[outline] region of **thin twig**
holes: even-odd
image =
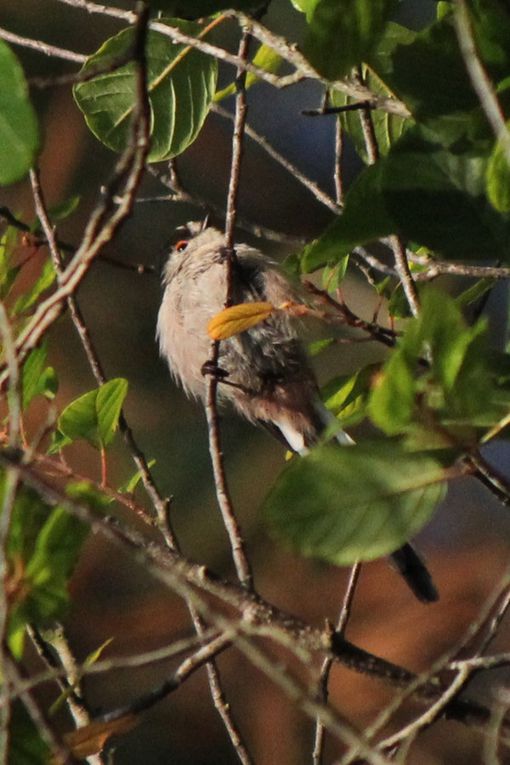
[[[339,204],[320,188],[318,184],[311,180],[292,163],[272,146],[265,137],[261,135],[248,125],[245,125],[244,133],[259,146],[294,178],[304,186],[315,198],[320,203],[324,205],[334,213],[338,215],[341,210]],[[211,109],[215,113],[224,118],[232,121],[235,117],[229,112],[218,104],[214,104]]]
[[[258,79],[265,81],[277,88],[286,88],[306,78],[321,79],[316,71],[296,47],[289,44],[284,38],[273,33],[253,18],[241,13],[228,12],[223,15],[237,18],[241,26],[252,33],[254,37],[265,43],[274,50],[297,70],[289,75],[279,76],[223,49],[187,34],[178,28],[155,21],[151,21],[150,28],[169,37],[175,42],[193,47],[208,55],[233,66],[239,70],[255,74]],[[383,97],[356,83],[345,79],[329,83],[332,88],[346,93],[357,100],[370,102],[375,108],[405,117],[409,117],[409,111],[403,103],[392,97]],[[132,12],[86,0],[60,0],[58,1],[93,14],[106,15],[128,23],[133,23],[134,17]]]
[[[138,96],[133,116],[133,139],[118,161],[114,175],[107,187],[103,198],[91,215],[87,225],[79,248],[61,275],[59,287],[54,293],[40,304],[17,340],[16,349],[19,361],[23,362],[29,352],[36,346],[47,331],[60,316],[69,296],[73,294],[87,273],[93,261],[115,234],[132,212],[135,196],[143,175],[146,159],[149,149],[150,111],[145,83],[145,66],[138,55],[141,64],[135,70]],[[112,210],[112,200],[121,185],[123,186],[122,202]],[[136,35],[134,47],[138,54],[140,46],[140,35]],[[3,385],[8,375],[4,372],[0,379]]]
[[[361,564],[357,563],[352,566],[349,579],[342,606],[336,627],[336,631],[342,634],[345,632],[350,616],[352,608],[354,596],[361,571]],[[317,718],[315,727],[314,742],[312,757],[313,765],[321,765],[323,759],[323,755],[326,729],[320,718]],[[327,657],[322,664],[319,683],[319,691],[318,698],[325,703],[328,701],[328,684],[333,662],[332,657]]]
[[[417,289],[409,265],[406,249],[400,237],[396,235],[390,237],[395,261],[395,268],[399,277],[411,312],[415,317],[419,315],[420,309],[420,304]]]
[[[0,657],[0,672],[4,685],[8,689],[8,668],[10,661],[10,656],[7,650],[7,637],[9,613],[9,601],[7,593],[7,587],[9,571],[8,550],[8,541],[10,528],[19,482],[19,477],[17,471],[7,467],[4,482],[2,508],[0,519]],[[11,716],[11,708],[9,702],[1,712],[0,723],[2,738],[2,756],[7,764],[9,753],[9,724]]]
[[[9,412],[8,420],[9,436],[9,446],[14,449],[18,447],[20,443],[22,408],[22,396],[20,370],[19,363],[15,348],[15,341],[13,332],[7,311],[3,303],[0,300],[0,334],[2,341],[2,346],[9,375],[9,383],[7,396]]]
[[[225,207],[216,204],[204,198],[194,191],[193,193],[185,189],[178,174],[172,170],[171,174],[163,173],[155,167],[148,167],[149,173],[155,177],[167,188],[172,192],[170,196],[160,197],[158,201],[167,201],[190,203],[208,212],[217,215],[220,219],[225,219]],[[276,231],[267,227],[254,223],[238,214],[237,219],[237,227],[259,238],[301,248],[306,244],[306,240],[300,237]],[[170,167],[175,168],[175,160],[171,160]]]
[[[439,657],[427,671],[415,677],[413,681],[396,696],[380,713],[366,730],[367,735],[371,740],[388,724],[392,716],[402,705],[406,700],[413,696],[420,695],[424,689],[433,685],[437,688],[436,680],[439,674],[445,669],[450,669],[455,671],[462,670],[466,683],[471,671],[471,665],[474,669],[479,666],[476,659],[472,660],[452,661],[452,657],[457,656],[475,637],[486,622],[502,593],[508,589],[510,578],[510,567],[507,568],[491,594],[484,602],[477,618],[473,620],[460,638]],[[349,765],[360,753],[355,749],[349,751],[342,760],[342,765]],[[457,701],[455,697],[449,702],[455,705]],[[487,719],[490,719],[490,711],[486,709]],[[499,656],[503,664],[506,656]],[[438,693],[436,698],[440,697],[442,693]],[[434,698],[432,693],[429,698]]]
[[[337,320],[349,326],[366,332],[372,339],[385,345],[393,349],[399,334],[393,330],[382,326],[374,322],[369,322],[361,318],[352,312],[344,302],[340,302],[336,300],[325,290],[319,288],[311,282],[305,281],[304,286],[310,293],[314,295],[321,301],[333,309],[338,316]],[[335,318],[330,313],[321,318]]]
[[[246,588],[251,589],[253,585],[253,578],[250,564],[247,557],[240,527],[234,512],[226,477],[223,461],[216,397],[218,384],[218,378],[214,371],[217,367],[220,350],[218,342],[212,342],[211,355],[208,364],[213,372],[207,376],[206,410],[209,438],[209,445],[216,489],[216,495],[230,543],[238,579]],[[230,178],[227,201],[225,232],[225,261],[227,288],[225,299],[225,306],[230,305],[232,298],[232,276],[235,254],[233,247],[242,152],[242,141],[246,118],[245,69],[239,68],[237,80],[236,110],[232,142],[232,154]],[[249,37],[246,33],[242,36],[239,46],[239,58],[243,60],[247,59],[249,47]]]
[[[246,553],[241,530],[235,514],[228,486],[223,460],[221,445],[221,436],[216,398],[217,394],[218,378],[213,374],[208,377],[205,409],[208,427],[209,446],[216,490],[216,495],[225,528],[228,535],[238,578],[244,587],[251,589],[253,585],[253,578],[250,564]],[[246,117],[245,84],[245,72],[239,72],[237,83],[236,110],[233,135],[231,172],[227,202],[225,243],[227,278],[227,292],[224,305],[230,305],[232,292],[232,273],[235,256],[233,241],[236,218],[236,210],[242,151],[242,140]],[[209,682],[214,704],[222,719],[238,758],[243,765],[250,765],[252,760],[225,697],[216,665],[208,661],[207,666]],[[239,46],[239,57],[244,60],[249,54],[249,37],[243,34]],[[212,342],[210,362],[216,369],[219,356],[219,342]],[[204,630],[205,625],[197,613],[193,620],[198,631]]]
[[[87,55],[81,54],[54,46],[47,44],[42,41],[24,37],[11,32],[3,28],[0,28],[0,38],[13,44],[32,49],[42,54],[67,60],[76,63],[83,64],[87,59]]]
[[[109,722],[129,714],[139,714],[151,708],[178,688],[196,671],[230,646],[235,632],[225,632],[199,648],[194,654],[183,661],[172,676],[168,678],[160,685],[148,693],[134,700],[128,704],[103,714],[94,719],[98,721]]]
[[[507,164],[510,168],[510,133],[508,129],[503,111],[500,105],[493,85],[483,66],[479,56],[473,34],[468,6],[464,0],[455,0],[454,24],[460,50],[463,57],[465,66],[474,89],[487,119],[494,133],[504,152]]]
[[[138,668],[164,661],[186,652],[197,649],[200,645],[211,640],[219,634],[215,628],[209,628],[203,636],[194,635],[188,638],[183,638],[161,648],[129,655],[97,660],[93,663],[86,661],[82,664],[78,663],[76,669],[80,679],[92,675],[101,674],[127,668]],[[35,674],[20,684],[17,689],[13,689],[8,693],[2,693],[0,701],[0,708],[4,707],[7,701],[11,701],[19,697],[19,690],[31,690],[36,688],[40,685],[66,677],[66,671],[60,665]]]
[[[420,308],[418,293],[408,264],[406,249],[400,237],[395,235],[389,237],[390,246],[393,252],[395,263],[395,268],[400,280],[408,303],[411,311],[414,316],[418,316]],[[378,160],[380,155],[377,138],[372,118],[371,110],[366,108],[359,111],[359,116],[367,153],[369,164],[374,165]],[[359,69],[356,75],[357,82],[363,83],[362,71]]]
[[[55,678],[58,683],[65,698],[69,710],[77,728],[86,726],[92,721],[81,691],[81,677],[76,660],[72,653],[63,629],[62,625],[58,625],[55,629],[48,631],[43,636],[34,626],[28,627],[28,632],[39,654],[48,667],[54,670],[62,668],[64,674]],[[91,765],[104,765],[105,761],[101,754],[87,756],[86,761]]]
[[[344,132],[340,118],[337,118],[335,122],[334,156],[334,171],[333,176],[334,180],[335,194],[337,204],[342,207],[344,203],[343,161],[344,153]]]

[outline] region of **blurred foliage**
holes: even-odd
[[[339,118],[364,167],[348,192],[342,213],[293,259],[303,275],[323,269],[325,291],[338,297],[344,277],[352,270],[352,250],[396,234],[406,240],[413,273],[424,276],[440,257],[459,265],[469,260],[483,266],[510,260],[510,210],[508,142],[495,136],[468,74],[455,25],[455,4],[439,2],[437,20],[418,33],[394,22],[394,0],[291,0],[306,26],[303,49],[332,108],[357,105],[335,81],[353,74],[376,98],[399,99],[400,108],[389,112],[362,105],[372,116],[372,147],[356,110],[344,111]],[[486,320],[467,321],[462,309],[479,304],[495,284],[483,277],[456,298],[416,281],[421,312],[412,318],[406,294],[396,275],[370,281],[376,305],[384,301],[392,322],[399,319],[386,360],[334,378],[323,388],[324,401],[343,427],[366,422],[379,436],[344,450],[322,444],[287,465],[266,499],[266,516],[279,537],[305,555],[344,565],[391,553],[424,527],[433,515],[461,458],[505,427],[510,403],[510,356],[495,352]],[[22,658],[27,624],[43,629],[64,615],[70,603],[69,584],[88,530],[64,501],[56,503],[19,481],[8,467],[2,474],[1,490],[6,530],[7,642],[14,658]],[[129,388],[127,379],[117,377],[66,402],[53,418],[48,414],[43,457],[61,479],[68,499],[101,515],[116,497],[131,496],[142,477],[139,470],[117,491],[107,486],[106,464]],[[151,30],[147,42],[148,84],[151,112],[151,162],[162,162],[185,152],[198,137],[214,102],[235,93],[234,82],[217,91],[218,62],[212,57]],[[130,125],[136,102],[135,62],[128,62],[134,31],[128,27],[105,41],[80,70],[85,79],[74,86],[74,97],[92,133],[108,148],[121,153],[131,141]],[[0,241],[0,297],[6,307],[9,326],[3,328],[6,363],[9,331],[18,339],[45,299],[60,283],[49,255],[40,256],[40,221],[6,222]],[[21,66],[11,48],[0,40],[0,185],[17,183],[36,162],[40,130]],[[510,110],[510,12],[498,0],[472,0],[467,4],[474,43],[505,121]],[[22,360],[19,390],[11,390],[4,416],[3,443],[9,442],[16,412],[12,397],[18,395],[22,422],[36,402],[50,408],[65,370],[47,364],[51,333]],[[154,0],[153,7],[174,16],[159,23],[175,26],[191,37],[206,37],[215,15],[225,9],[259,10],[262,3]],[[12,762],[47,762],[46,748],[19,702],[9,720]],[[210,334],[219,339],[238,333],[267,318],[274,306],[263,303],[231,307],[217,317]],[[102,481],[84,481],[79,469],[64,471],[66,448],[82,439],[100,453]],[[282,57],[265,43],[251,60],[265,72],[280,72]],[[84,746],[87,754],[103,747],[113,729],[90,730]],[[50,213],[54,221],[80,212],[80,198],[75,195]],[[336,339],[327,337],[312,346],[314,354],[333,347]],[[25,277],[35,255],[40,263],[35,276]],[[33,252],[24,261],[19,254],[28,241]],[[258,86],[257,78],[249,74],[248,85]]]

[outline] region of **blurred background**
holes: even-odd
[[[185,554],[224,575],[233,575],[229,548],[216,506],[203,410],[177,390],[158,354],[154,336],[161,291],[158,276],[123,270],[99,259],[79,291],[78,298],[108,377],[127,377],[130,385],[125,413],[147,458],[156,460],[154,473],[163,494],[173,496],[172,521]],[[505,570],[510,550],[510,515],[475,481],[465,480],[452,487],[439,513],[418,540],[442,595],[439,603],[428,607],[417,603],[385,560],[364,566],[347,637],[365,648],[418,672],[459,640]],[[349,572],[296,557],[271,540],[257,510],[284,463],[284,451],[272,438],[225,412],[222,422],[225,461],[234,501],[245,534],[260,593],[275,604],[318,625],[337,616]],[[73,582],[73,608],[67,623],[72,645],[80,659],[110,637],[114,639],[105,656],[133,653],[156,648],[190,632],[186,608],[99,536],[90,536]],[[79,210],[58,228],[61,239],[77,243],[115,159],[88,131],[67,87],[32,91],[43,128],[41,181],[50,206],[80,196]],[[144,717],[140,725],[118,742],[115,764],[225,765],[237,762],[209,696],[204,670]],[[311,761],[313,723],[292,708],[280,691],[233,650],[218,660],[229,699],[257,764],[297,765]],[[334,118],[308,118],[300,112],[320,105],[321,94],[315,85],[306,82],[280,92],[262,83],[249,92],[249,123],[310,178],[332,194]],[[241,181],[240,214],[244,219],[293,237],[314,238],[331,219],[331,213],[292,177],[247,138]],[[88,55],[122,26],[116,21],[50,0],[1,0],[0,27]],[[125,262],[161,266],[176,225],[203,216],[204,210],[189,203],[138,203],[134,214],[104,254]],[[178,163],[186,191],[223,207],[230,163],[231,124],[211,114],[201,135]],[[414,765],[480,762],[480,736],[456,723],[441,722],[417,739],[409,760]],[[117,671],[85,681],[92,710],[99,712],[121,705],[157,685],[174,664],[170,662],[147,668]],[[52,332],[50,354],[60,377],[59,408],[95,385],[71,322],[65,315]],[[369,722],[394,693],[384,685],[335,666],[331,684],[332,700],[349,719],[360,725]],[[321,382],[382,358],[383,351],[371,343],[336,345],[316,361]],[[69,63],[16,47],[28,77],[58,74],[74,69]],[[266,23],[276,31],[299,40],[301,20],[285,0],[274,0]],[[375,305],[361,278],[350,277],[342,289],[347,303],[358,314],[371,319]],[[0,203],[29,222],[34,214],[28,182],[0,192]],[[402,2],[400,20],[418,29],[434,16],[435,2]],[[120,439],[109,465],[109,482],[117,487],[135,471]],[[91,448],[71,447],[68,459],[82,474],[99,477],[98,456]],[[501,288],[489,303],[496,338],[502,336],[507,297]],[[253,242],[280,260],[292,252],[291,247],[260,239],[240,229],[238,239]],[[486,700],[506,679],[499,671],[473,691]],[[166,193],[158,180],[147,175],[140,194],[145,198]],[[510,453],[500,444],[487,454],[504,471]],[[353,152],[347,149],[345,179],[352,179],[360,166]],[[235,48],[234,25],[217,33],[216,42]],[[220,87],[232,81],[232,69],[222,69]],[[41,265],[35,258],[25,278],[32,278]],[[508,630],[500,631],[499,648],[507,646]],[[322,327],[307,326],[307,335],[317,338]],[[325,761],[332,762],[338,750],[330,746]]]

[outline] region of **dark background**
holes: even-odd
[[[185,553],[223,574],[232,574],[229,549],[216,505],[208,453],[205,420],[201,407],[176,389],[158,355],[154,335],[160,293],[159,279],[153,275],[140,275],[97,262],[77,295],[108,377],[126,376],[131,384],[125,412],[147,457],[156,459],[154,473],[163,492],[173,496],[172,520]],[[418,671],[456,642],[502,574],[508,558],[510,525],[506,514],[474,480],[452,485],[447,501],[419,540],[441,592],[440,603],[427,607],[415,602],[400,579],[383,560],[364,567],[348,635],[356,643]],[[272,602],[317,624],[337,617],[347,572],[294,556],[270,539],[257,510],[284,463],[283,449],[267,435],[225,413],[222,426],[226,465],[236,509],[244,529],[259,591]],[[80,659],[108,638],[114,639],[105,656],[139,652],[160,646],[190,633],[185,607],[117,550],[113,551],[99,536],[90,537],[73,581],[73,607],[67,622],[72,643]],[[75,243],[116,158],[89,134],[67,86],[43,91],[32,89],[43,127],[43,147],[40,160],[42,183],[50,206],[77,194],[82,198],[78,212],[58,228],[60,237]],[[120,741],[115,759],[118,764],[218,765],[237,761],[211,703],[203,671],[144,718],[138,728]],[[228,696],[258,764],[294,765],[311,761],[312,724],[234,650],[219,660]],[[332,193],[333,120],[305,118],[300,111],[318,106],[321,94],[313,84],[305,83],[281,92],[261,83],[249,92],[249,122],[300,169]],[[243,218],[289,235],[311,239],[328,223],[332,214],[247,138],[239,209]],[[52,0],[1,0],[0,27],[88,54],[122,26],[104,17],[94,16]],[[135,214],[106,252],[126,262],[161,265],[176,225],[203,215],[203,210],[188,204],[137,204]],[[187,191],[223,206],[230,160],[230,124],[212,114],[198,140],[178,162]],[[476,762],[481,758],[477,734],[445,721],[420,737],[409,760],[417,765]],[[51,357],[60,375],[59,407],[95,385],[70,320],[65,316],[51,334]],[[86,686],[93,710],[106,710],[130,700],[159,683],[174,664],[169,662],[149,668],[124,670],[88,680]],[[346,716],[361,725],[369,721],[393,693],[384,686],[336,667],[332,679],[332,698]],[[383,357],[383,350],[370,344],[339,345],[320,358],[317,368],[321,381]],[[267,23],[278,32],[299,38],[301,20],[285,0],[275,0]],[[15,47],[29,77],[73,70],[71,65]],[[370,318],[375,300],[360,278],[350,277],[343,288],[346,301],[358,314]],[[0,202],[28,220],[34,216],[29,185],[23,183],[0,193]],[[120,441],[109,462],[109,483],[119,486],[134,470]],[[69,460],[80,473],[98,476],[98,454],[85,446],[69,449]],[[434,2],[402,3],[401,20],[417,27],[433,16]],[[494,319],[495,342],[501,342],[504,295],[501,289],[489,307]],[[292,249],[259,239],[259,246],[281,259]],[[146,177],[140,196],[166,193],[157,180]],[[508,452],[500,446],[488,453],[503,470]],[[353,177],[359,164],[350,150],[346,162],[346,179]],[[233,70],[225,68],[220,84],[229,83]],[[324,329],[309,325],[306,333],[314,337]],[[236,45],[223,31],[216,41]],[[248,233],[239,230],[239,240],[257,241]],[[479,689],[489,699],[490,687]],[[33,428],[42,413],[34,412]],[[32,277],[40,266],[34,261]]]

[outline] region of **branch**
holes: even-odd
[[[336,627],[336,631],[343,635],[346,629],[351,613],[353,601],[361,570],[361,564],[355,563],[352,567],[340,614]],[[323,755],[326,729],[319,716],[316,721],[312,759],[313,765],[321,765],[323,759]],[[333,657],[327,657],[322,664],[319,682],[319,690],[318,697],[322,702],[326,703],[328,699],[328,686],[330,674],[333,664]]]
[[[69,296],[73,294],[87,273],[93,261],[100,253],[102,249],[113,237],[132,212],[134,199],[143,175],[146,159],[149,149],[150,112],[145,84],[145,65],[139,54],[140,40],[135,43],[138,65],[136,69],[137,85],[137,100],[133,119],[132,140],[119,160],[113,177],[106,189],[105,195],[92,214],[87,225],[81,245],[61,275],[58,289],[49,297],[39,305],[29,322],[18,338],[16,345],[18,359],[21,364],[28,354],[40,341],[43,336],[59,317]],[[122,202],[112,211],[112,200],[120,185],[123,187]],[[8,375],[4,372],[0,379],[0,383],[4,384]]]
[[[340,205],[318,186],[315,182],[310,179],[285,157],[272,147],[266,138],[258,133],[248,125],[245,125],[245,134],[249,137],[290,174],[294,178],[299,182],[314,196],[317,201],[325,206],[331,211],[337,215],[342,211]],[[217,104],[214,104],[211,109],[215,113],[224,118],[230,120],[234,118],[228,111]]]
[[[477,51],[472,29],[469,11],[465,0],[456,0],[455,4],[454,23],[461,53],[463,57],[465,66],[486,117],[496,137],[503,149],[508,167],[510,167],[510,133],[507,127],[504,115],[497,98],[496,92],[483,66]]]
[[[395,268],[403,288],[408,304],[413,315],[418,316],[420,307],[417,290],[410,270],[405,247],[400,237],[395,235],[389,237],[389,243],[394,255],[395,264]],[[379,158],[380,154],[377,139],[370,109],[364,108],[359,111],[359,116],[365,143],[369,164],[374,165]],[[359,69],[356,75],[356,81],[363,83],[361,70]]]
[[[350,310],[344,302],[340,302],[336,300],[325,290],[320,289],[311,282],[305,280],[304,287],[321,301],[333,309],[338,315],[341,322],[346,324],[351,327],[364,331],[374,340],[383,344],[390,348],[394,347],[398,336],[397,332],[373,322],[369,322],[359,317]],[[334,318],[329,314],[325,314],[322,318]]]
[[[87,60],[87,56],[82,54],[77,53],[51,45],[47,44],[42,41],[36,40],[18,35],[0,27],[0,38],[13,44],[29,48],[45,55],[55,57],[82,64]]]
[[[217,500],[229,539],[238,579],[246,588],[251,589],[253,585],[253,577],[250,564],[247,557],[240,527],[235,515],[228,486],[222,457],[221,438],[217,408],[217,397],[218,377],[216,373],[220,351],[220,343],[214,340],[211,347],[211,356],[203,369],[210,370],[207,381],[206,411],[209,439],[209,446],[215,482]],[[242,154],[242,143],[246,119],[246,98],[245,85],[246,75],[244,69],[239,67],[236,82],[236,108],[232,141],[232,153],[230,177],[226,208],[225,239],[225,263],[227,288],[225,298],[225,308],[232,303],[233,269],[235,261],[234,232],[237,210],[237,202]],[[239,44],[239,58],[243,61],[247,59],[249,48],[249,35],[244,33]]]

